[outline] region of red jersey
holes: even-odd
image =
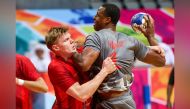
[[[40,76],[37,72],[34,66],[30,60],[26,57],[18,54],[16,54],[16,76],[17,78],[25,80],[29,80],[33,81],[37,80]],[[30,91],[24,87],[22,86],[17,85],[16,88],[16,109],[32,109],[32,106],[30,96]]]
[[[83,109],[84,105],[82,104],[85,104],[77,100],[71,96],[67,94],[66,93],[67,89],[73,85],[75,83],[79,81],[78,74],[77,76],[77,71],[75,70],[73,66],[73,62],[70,60],[66,62],[60,57],[55,56],[52,60],[50,64],[49,65],[48,69],[48,73],[50,80],[53,85],[55,92],[56,100],[53,106],[53,109]]]

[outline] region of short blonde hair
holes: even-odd
[[[55,44],[55,43],[57,40],[59,38],[65,33],[68,31],[68,27],[64,26],[60,26],[56,27],[51,27],[46,36],[45,35],[45,40],[47,47],[51,50],[52,45]]]

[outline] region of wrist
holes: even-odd
[[[107,72],[104,68],[101,70],[102,74],[108,75],[108,70]]]
[[[146,36],[148,40],[155,39],[154,35],[155,34]]]
[[[21,86],[24,85],[24,80],[20,79],[19,78],[17,84]]]

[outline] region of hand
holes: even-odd
[[[149,46],[149,48],[159,54],[163,57],[165,57],[165,53],[164,49],[158,46]]]
[[[16,80],[16,84],[21,86],[24,85],[24,80],[18,78],[14,79]]]
[[[102,70],[103,70],[109,74],[110,74],[116,70],[116,67],[114,63],[110,57],[108,57],[103,61]]]
[[[150,38],[150,37],[154,37],[154,20],[150,15],[146,15],[144,16],[145,22],[146,23],[142,26],[138,26],[137,28],[143,33],[145,37]]]

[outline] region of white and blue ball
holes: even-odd
[[[144,18],[145,15],[149,15],[146,13],[140,12],[136,14],[132,17],[131,21],[131,25],[134,31],[138,33],[141,33],[141,31],[136,27],[139,26],[143,28],[146,28],[146,20]]]

